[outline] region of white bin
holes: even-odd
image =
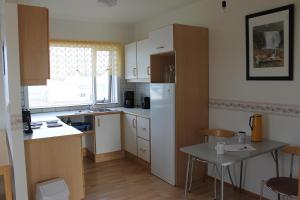
[[[55,179],[37,184],[36,189],[36,200],[69,200],[70,193],[67,185],[64,180],[65,179],[60,178],[56,178],[58,179]]]

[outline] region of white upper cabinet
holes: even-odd
[[[173,39],[173,25],[168,25],[170,26],[167,26],[151,32],[149,33],[149,37],[151,46],[150,50],[151,50],[150,54],[155,54],[167,52],[170,52],[174,50]]]
[[[120,114],[113,114],[109,115],[103,115],[95,116],[95,125],[96,145],[96,154],[106,153],[120,151],[121,149],[121,140],[120,119]]]
[[[125,46],[125,79],[137,79],[137,72],[138,74],[137,65],[137,43],[135,42],[133,43],[131,43]]]
[[[150,79],[150,43],[149,39],[144,39],[146,40],[138,41],[137,44],[137,61],[138,75],[138,79]]]

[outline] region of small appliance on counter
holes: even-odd
[[[255,115],[250,116],[249,122],[249,126],[250,126],[252,132],[251,137],[251,141],[254,142],[261,142],[263,140],[262,125],[262,115],[258,114],[253,114]]]
[[[150,97],[145,97],[143,98],[142,107],[144,109],[150,109]]]
[[[127,108],[133,108],[135,107],[134,102],[134,92],[132,91],[125,91],[124,94],[124,107]]]
[[[24,109],[22,111],[23,130],[25,134],[32,134],[33,132],[32,128],[31,127],[31,114],[30,110]]]

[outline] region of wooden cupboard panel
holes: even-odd
[[[71,196],[70,195],[70,200],[79,200],[84,198],[84,183],[83,168],[81,148],[81,136],[68,136],[66,137],[62,137],[44,140],[30,141],[25,141],[25,152],[27,175],[28,190],[29,194],[29,199],[35,199],[35,188],[37,183],[60,177],[65,180],[69,188]]]
[[[208,128],[208,111],[209,103],[208,105],[209,93],[209,71],[208,38],[208,29],[204,28],[182,25],[174,25],[174,46],[176,54],[176,132],[176,185],[182,185],[184,184],[187,159],[187,155],[179,151],[181,147],[195,144],[202,142],[203,138],[197,133],[197,129],[203,129]],[[198,173],[203,172],[201,168],[197,167]],[[201,177],[199,174],[194,177]]]
[[[23,86],[32,85],[46,85],[47,81],[50,77],[49,54],[49,28],[48,9],[46,8],[22,5],[18,5],[18,15],[19,35],[20,63],[21,83]]]
[[[170,71],[169,70],[170,65],[175,65],[175,53],[173,52],[170,52],[166,53],[151,55],[150,59],[151,65],[151,83],[166,83],[166,72]]]
[[[124,150],[136,156],[137,154],[137,140],[136,135],[137,137],[136,121],[137,117],[135,115],[125,114],[123,116],[123,128],[124,134]]]

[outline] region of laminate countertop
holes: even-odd
[[[71,136],[83,136],[84,133],[71,126],[68,125],[61,121],[59,117],[77,116],[96,115],[102,115],[119,113],[123,112],[129,114],[131,114],[146,118],[150,118],[150,110],[147,110],[139,108],[128,108],[119,107],[115,108],[108,108],[112,111],[99,112],[101,111],[78,110],[68,111],[54,112],[40,113],[32,114],[31,119],[32,122],[41,122],[44,124],[38,129],[34,129],[32,134],[24,134],[24,140],[27,141],[46,139],[53,138]],[[58,124],[59,123],[63,125],[59,127],[48,128],[46,123],[46,121],[58,120]]]

